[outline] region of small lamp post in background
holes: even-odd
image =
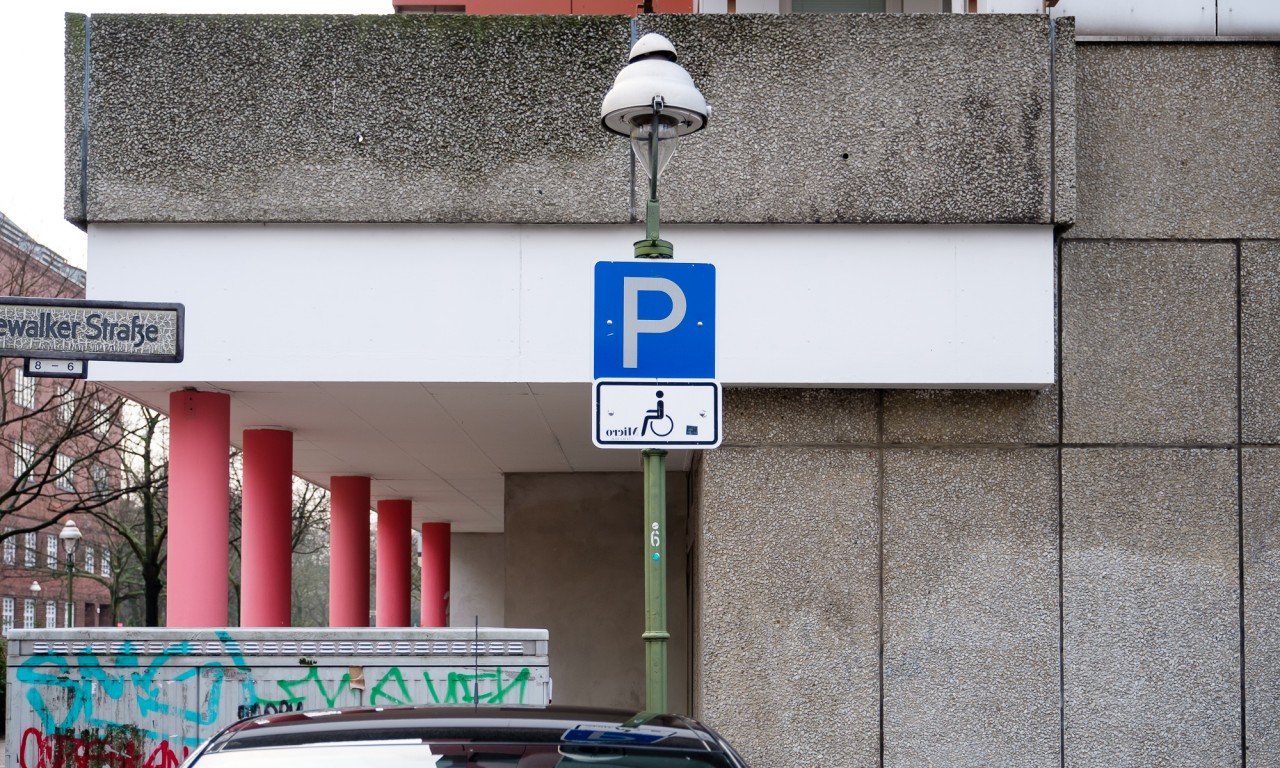
[[[34,606],[33,624],[38,624],[39,606],[39,596],[42,590],[42,588],[38,581],[33,580],[29,588],[31,593]]]
[[[73,587],[75,556],[82,535],[73,520],[67,520],[59,535],[67,560],[68,575],[67,586],[67,594],[68,614],[66,627],[75,627],[75,609]]]
[[[646,205],[646,237],[633,245],[635,258],[670,259],[673,255],[672,244],[659,238],[658,178],[674,152],[678,138],[704,129],[711,109],[687,72],[678,64],[675,48],[666,37],[652,32],[640,38],[631,49],[628,64],[618,74],[600,109],[604,129],[630,138],[633,151],[649,179],[649,193]],[[667,712],[667,660],[666,561],[665,450],[652,447],[641,451],[644,475],[645,539],[645,591],[646,709],[651,712]]]

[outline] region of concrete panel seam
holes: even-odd
[[[1121,443],[1093,442],[1062,442],[1061,447],[1071,449],[1096,449],[1100,448],[1126,450],[1173,449],[1198,450],[1234,450],[1238,443],[1186,442],[1125,442]]]
[[[1240,750],[1242,768],[1248,764],[1247,688],[1245,584],[1244,483],[1243,450],[1242,443],[1244,434],[1243,367],[1243,320],[1242,245],[1237,240],[1235,247],[1236,336],[1235,340],[1236,366],[1236,467],[1238,568],[1239,620]]]
[[[878,733],[879,765],[884,767],[885,759],[885,560],[885,450],[876,450],[877,486],[877,524],[878,528],[877,557],[877,590],[878,640],[877,644],[878,702]],[[885,433],[884,389],[879,389],[876,395],[876,442],[883,445]]]
[[[1208,245],[1217,244],[1232,245],[1243,242],[1271,242],[1275,238],[1162,238],[1144,237],[1136,238],[1101,236],[1091,236],[1077,237],[1064,234],[1061,238],[1075,244],[1107,243],[1118,244],[1149,244],[1158,245],[1181,244]]]
[[[1065,539],[1063,448],[1065,399],[1060,393],[1057,402],[1056,446],[1055,457],[1058,537],[1057,544],[1058,612],[1059,738],[1059,766],[1066,766],[1066,674],[1065,573],[1064,547]],[[1057,236],[1055,242],[1055,378],[1060,388],[1063,384],[1063,246],[1063,236]]]

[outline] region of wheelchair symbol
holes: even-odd
[[[660,389],[656,394],[656,407],[646,411],[646,415],[642,423],[641,436],[645,436],[647,432],[657,437],[666,437],[673,431],[674,423],[670,415],[665,413],[664,394]]]

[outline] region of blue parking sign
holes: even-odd
[[[715,268],[713,264],[679,262],[667,260],[633,259],[628,261],[602,261],[595,264],[595,283],[594,378],[715,379]]]

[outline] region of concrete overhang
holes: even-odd
[[[684,64],[715,108],[709,128],[686,142],[663,178],[663,221],[700,227],[840,225],[1030,227],[1048,232],[1071,223],[1075,212],[1074,46],[1072,22],[1033,15],[651,16],[636,23],[621,17],[226,16],[68,15],[66,217],[90,228],[89,285],[93,299],[180,301],[179,282],[130,296],[130,281],[95,248],[94,227],[375,225],[572,227],[634,224],[635,180],[627,144],[598,129],[599,100],[624,62],[633,34],[659,30],[678,44]],[[253,363],[214,375],[135,376],[110,365],[92,366],[94,376],[147,403],[166,408],[168,392],[187,386],[227,391],[233,398],[233,429],[276,425],[296,431],[298,472],[323,484],[333,474],[370,474],[378,497],[413,497],[418,520],[450,520],[459,530],[500,531],[504,473],[639,469],[634,453],[591,448],[588,372],[572,376],[493,371],[472,377],[388,374],[384,358],[371,364],[350,346],[332,351],[350,362],[347,375],[271,377]],[[823,386],[1038,386],[1048,382],[1037,372],[990,379],[963,372],[937,380],[832,374],[785,382],[751,374],[727,383]],[[1044,310],[1039,291],[1052,291],[1051,253],[1037,247],[1033,330],[1052,326],[1052,296]],[[197,283],[221,265],[180,246],[165,254],[170,269]],[[370,254],[357,247],[347,254],[349,270],[363,269]],[[264,288],[285,296],[295,285],[286,273]],[[227,289],[225,313],[235,314],[240,292]],[[767,254],[784,270],[794,250]],[[675,454],[672,467],[688,468],[689,454]],[[317,323],[332,305],[315,306]]]

